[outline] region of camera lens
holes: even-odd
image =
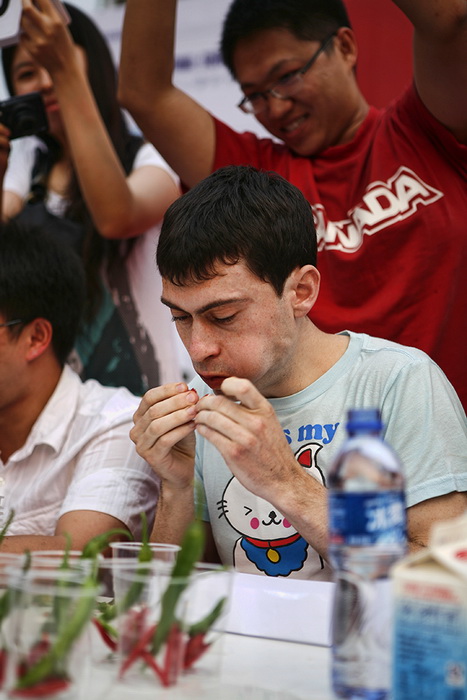
[[[15,128],[22,133],[26,133],[33,130],[36,122],[34,114],[28,108],[24,108],[16,111],[13,116],[12,120]]]

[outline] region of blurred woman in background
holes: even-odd
[[[9,130],[0,124],[0,177],[3,182],[2,217],[44,224],[58,236],[66,236],[82,258],[86,272],[88,292],[86,314],[71,362],[83,379],[94,378],[106,385],[127,386],[133,393],[140,394],[152,386],[181,378],[176,337],[168,310],[159,302],[161,282],[154,260],[158,226],[167,207],[179,194],[177,178],[152,146],[131,132],[116,99],[116,71],[105,38],[88,16],[72,5],[64,4],[70,20],[68,26],[51,0],[23,0],[20,44],[2,49],[3,68],[7,86],[12,96],[40,92],[45,106],[49,127],[47,133],[9,141]]]

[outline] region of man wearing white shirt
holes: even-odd
[[[1,546],[2,551],[21,552],[27,549],[62,549],[66,543],[66,534],[70,535],[73,549],[81,549],[91,537],[115,527],[126,529],[138,538],[141,532],[141,512],[145,512],[151,525],[159,493],[159,480],[143,459],[137,456],[128,434],[138,399],[125,389],[105,387],[93,380],[83,383],[65,362],[72,348],[82,315],[85,292],[85,284],[80,260],[73,251],[40,229],[20,227],[9,222],[0,229],[0,498],[3,521],[12,509],[15,517]]]

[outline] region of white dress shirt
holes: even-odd
[[[104,387],[92,379],[83,383],[70,366],[65,366],[57,387],[33,427],[24,445],[12,455],[6,464],[0,461],[0,499],[3,520],[13,508],[15,515],[7,535],[54,535],[58,520],[65,512],[89,510],[107,514],[121,520],[138,540],[141,533],[140,513],[145,510],[151,529],[159,493],[159,480],[145,461],[138,456],[129,435],[132,424],[132,416],[140,401],[125,388]]]

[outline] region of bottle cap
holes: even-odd
[[[375,408],[370,408],[368,409],[353,409],[348,411],[347,431],[350,433],[361,432],[380,432],[384,424],[382,424],[380,410]]]

